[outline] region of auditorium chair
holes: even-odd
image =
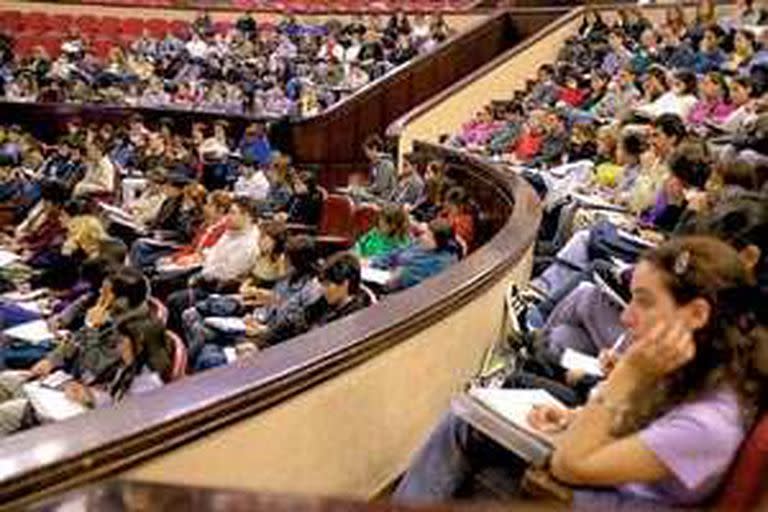
[[[21,20],[21,11],[0,11],[0,28],[7,31],[16,33],[20,30]]]
[[[74,24],[78,31],[82,34],[91,34],[96,33],[98,29],[99,21],[97,17],[92,15],[82,15],[75,18]]]
[[[152,37],[160,39],[165,37],[169,29],[169,24],[167,20],[159,18],[153,18],[145,21],[145,27],[149,33]]]
[[[353,229],[354,237],[358,238],[374,227],[377,221],[380,209],[377,205],[369,203],[365,203],[355,207],[353,215]]]
[[[149,297],[149,305],[152,316],[157,320],[164,325],[167,325],[168,317],[169,313],[167,308],[162,301],[155,297]]]
[[[142,35],[144,28],[144,20],[137,18],[126,18],[121,20],[120,31],[122,35],[131,37],[135,39]]]
[[[744,512],[756,509],[762,499],[763,503],[768,502],[768,414],[763,414],[759,421],[750,433],[740,450],[736,461],[730,470],[718,501],[716,509],[723,512]]]
[[[172,331],[166,330],[165,335],[167,344],[172,354],[172,368],[168,381],[175,381],[181,379],[187,374],[188,358],[188,353],[187,348],[182,339]]]

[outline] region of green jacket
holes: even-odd
[[[396,238],[384,234],[377,228],[373,228],[356,241],[353,251],[361,258],[368,258],[386,254],[396,249],[406,246],[409,242],[408,237]]]

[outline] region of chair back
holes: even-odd
[[[717,502],[716,510],[726,512],[744,512],[755,509],[761,501],[768,502],[768,414],[763,414],[741,447],[735,462],[730,470]]]
[[[365,203],[360,205],[355,208],[353,216],[353,226],[355,238],[358,238],[375,226],[380,212],[380,208],[377,205]]]
[[[336,194],[328,194],[323,203],[321,218],[318,229],[319,235],[353,238],[353,220],[354,204],[348,196]]]
[[[164,326],[167,325],[168,318],[169,312],[165,304],[155,297],[149,297],[149,305],[152,316],[157,320]]]
[[[188,356],[187,347],[179,336],[172,331],[166,330],[165,334],[168,345],[172,355],[172,362],[171,373],[169,377],[169,381],[176,381],[183,377],[187,374]]]

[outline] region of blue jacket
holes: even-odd
[[[420,245],[413,244],[405,248],[371,259],[371,265],[376,268],[387,269],[397,272],[395,279],[388,285],[391,290],[398,290],[414,286],[439,273],[449,266],[457,261],[456,255],[447,251],[427,250]]]

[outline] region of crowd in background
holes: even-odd
[[[249,12],[242,15],[230,29],[214,24],[209,14],[203,13],[192,22],[184,33],[169,32],[162,38],[153,37],[148,31],[128,44],[113,44],[106,54],[98,55],[86,36],[74,31],[61,45],[58,55],[51,55],[40,45],[29,56],[14,51],[15,34],[5,34],[0,41],[0,92],[5,99],[20,102],[64,102],[112,104],[145,107],[190,109],[270,117],[315,115],[418,55],[429,52],[453,33],[439,13],[431,16],[395,14],[389,18],[353,16],[347,21],[332,19],[322,23],[310,23],[288,15],[275,25],[259,25]]]

